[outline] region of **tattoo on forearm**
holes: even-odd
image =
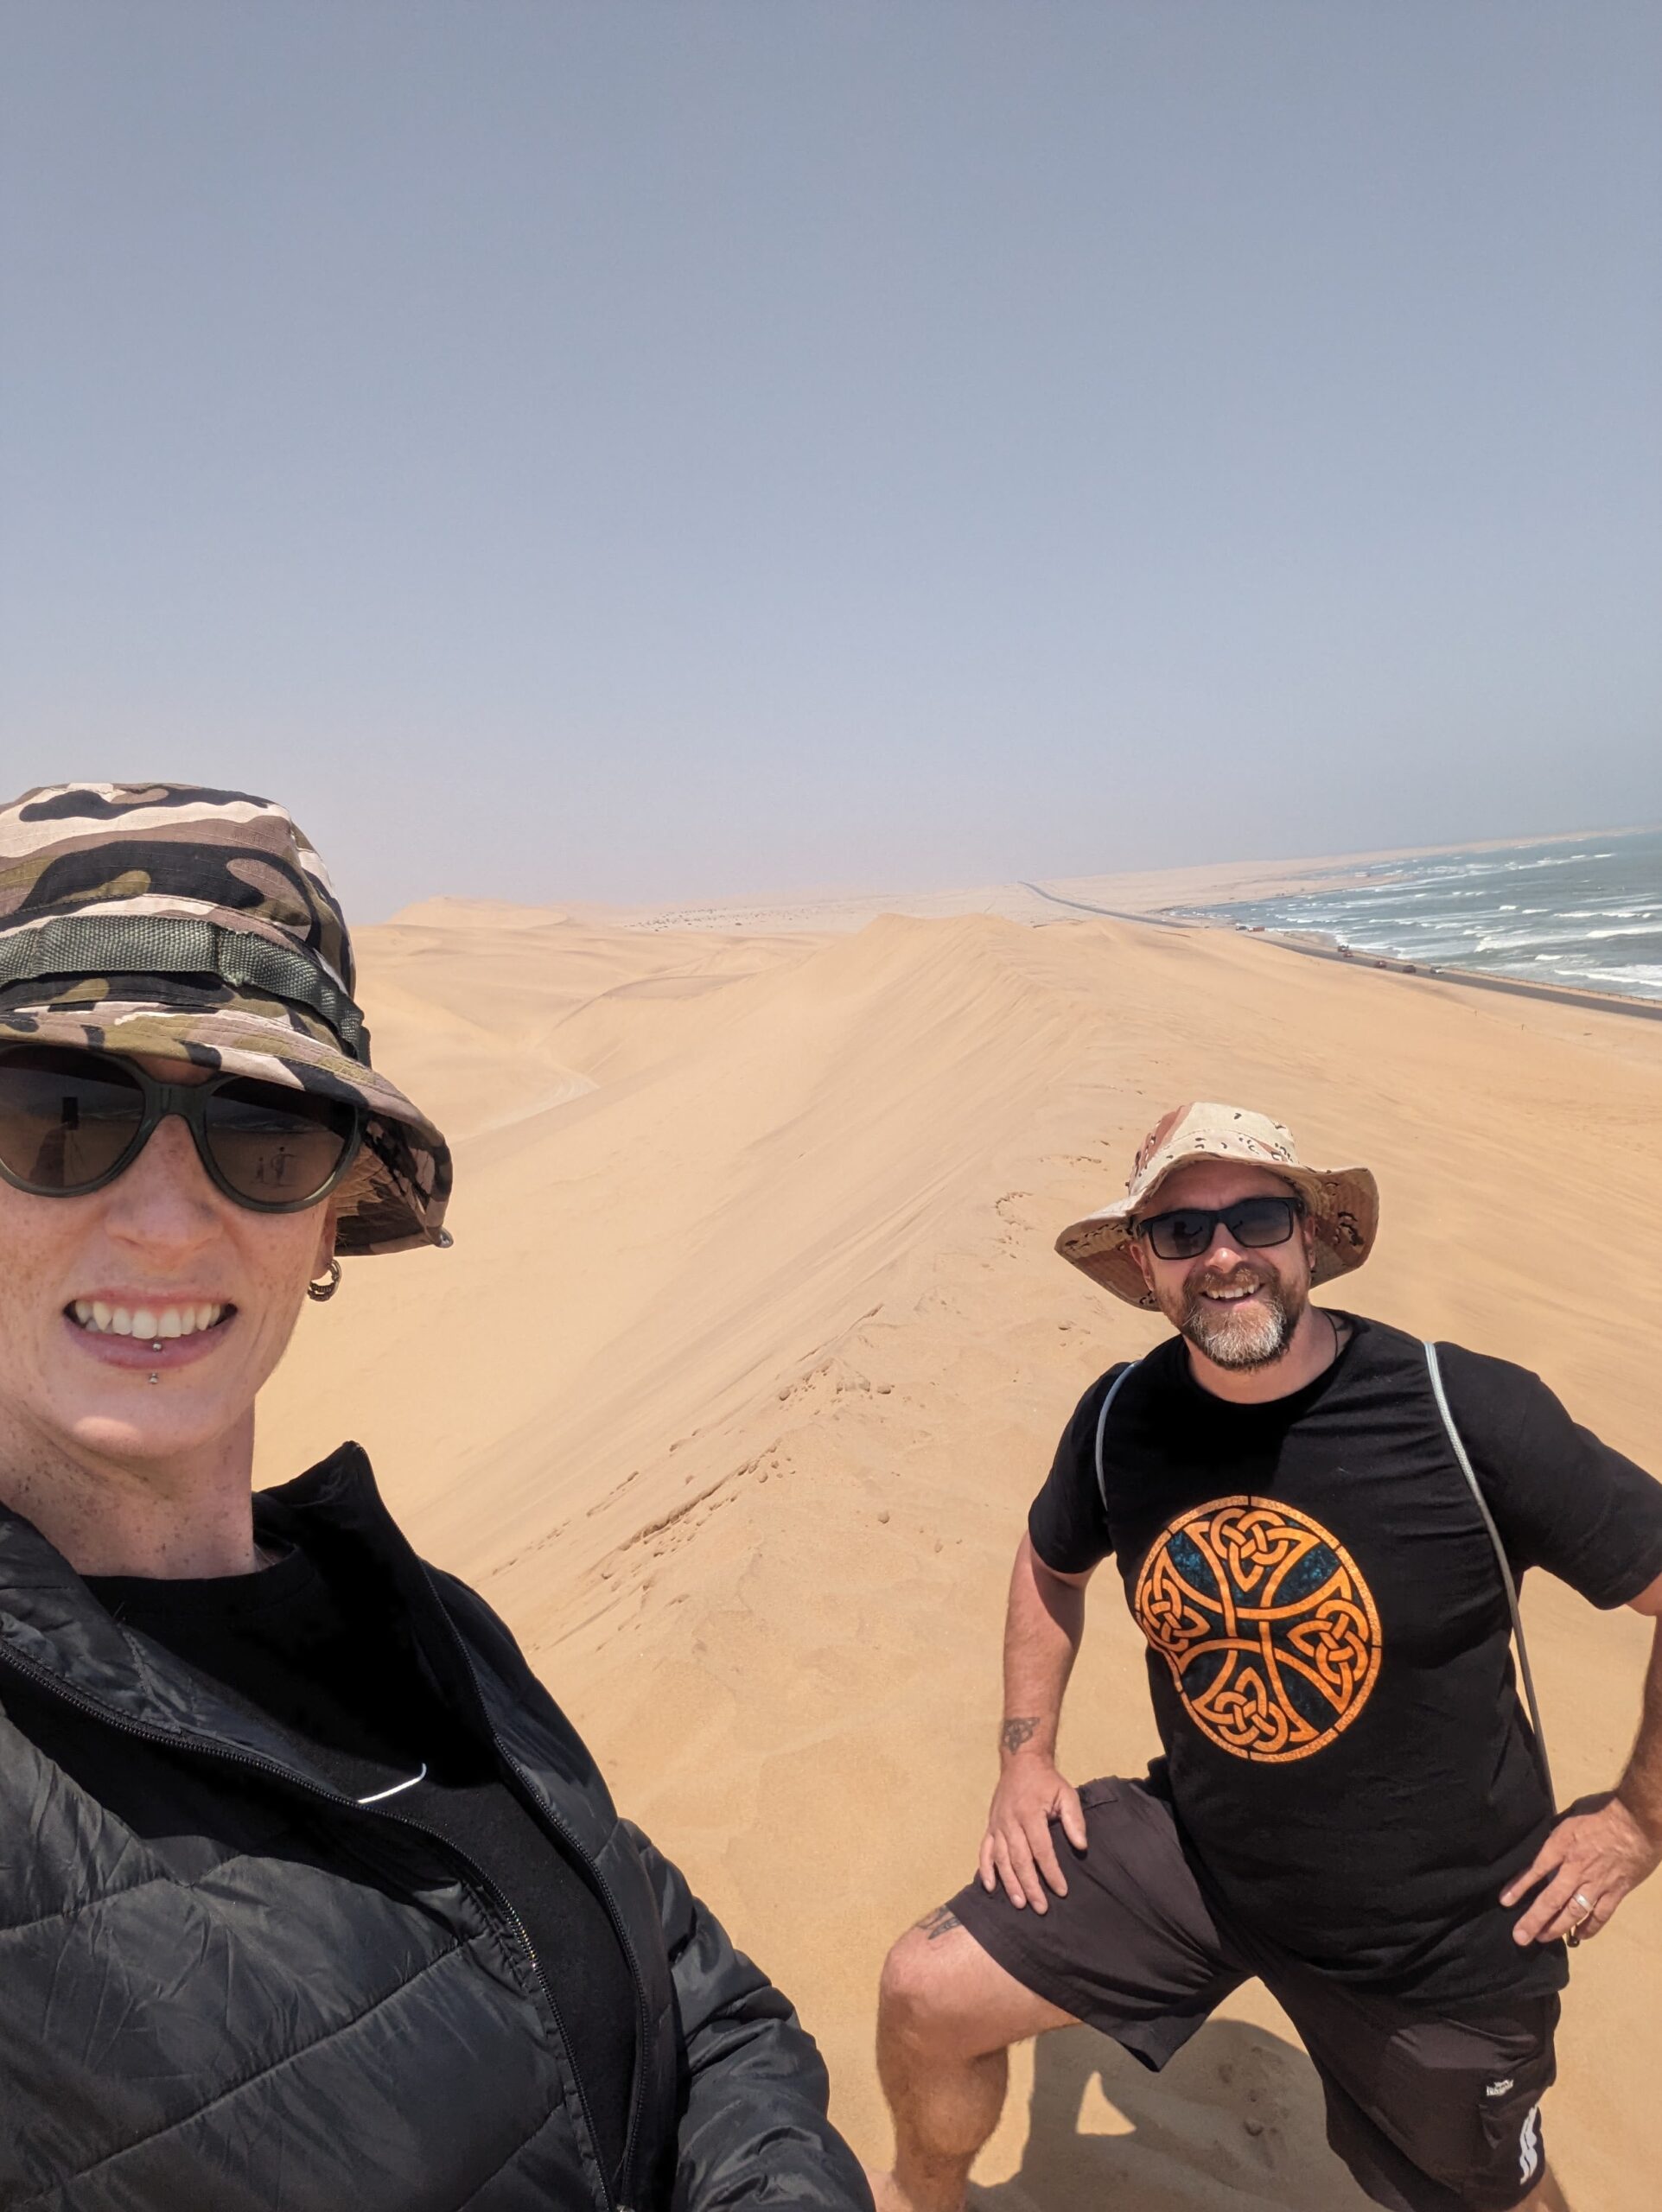
[[[949,1906],[942,1906],[924,1917],[915,1926],[933,1942],[961,1924]]]
[[[1002,1729],[1000,1741],[1002,1751],[1012,1754],[1027,1743],[1036,1732],[1040,1724],[1037,1717],[1021,1717],[1005,1720]]]

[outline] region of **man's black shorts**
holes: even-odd
[[[1070,1887],[1041,1916],[973,1883],[951,1902],[966,1931],[1023,1986],[1111,2037],[1151,2069],[1162,2068],[1232,1990],[1254,1975],[1264,1983],[1296,2024],[1325,2089],[1328,2141],[1366,2194],[1394,2212],[1512,2212],[1537,2184],[1545,2164],[1538,2102],[1556,2074],[1552,2040],[1560,2007],[1556,1995],[1529,1996],[1436,2014],[1338,1983],[1221,1922],[1186,1859],[1169,1802],[1143,1782],[1106,1778],[1080,1789],[1090,1847],[1080,1855],[1055,1832]]]

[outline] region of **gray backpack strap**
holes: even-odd
[[[1105,1516],[1109,1514],[1105,1482],[1104,1448],[1106,1425],[1112,1405],[1118,1391],[1139,1363],[1132,1360],[1124,1366],[1105,1393],[1096,1430],[1095,1450],[1095,1470],[1098,1491]]]
[[[1457,1461],[1479,1510],[1494,1552],[1509,1608],[1525,1699],[1550,1801],[1557,1808],[1545,1739],[1536,1695],[1515,1583],[1505,1547],[1449,1406],[1434,1343],[1426,1340],[1423,1348],[1434,1398]]]

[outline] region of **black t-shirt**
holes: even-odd
[[[501,1895],[520,1923],[561,2017],[608,2174],[615,2178],[622,2159],[633,2078],[636,2006],[632,1976],[605,1907],[583,1875],[504,1781],[488,1751],[447,1712],[381,1618],[364,1618],[297,1548],[272,1565],[248,1575],[194,1580],[118,1577],[87,1578],[87,1586],[106,1610],[213,1681],[231,1700],[263,1714],[302,1744],[335,1788],[360,1801],[383,1791],[385,1811],[417,1823],[463,1855]],[[406,1784],[425,1765],[424,1779]]]
[[[1077,1574],[1114,1555],[1132,1612],[1149,1641],[1148,1673],[1175,1809],[1200,1876],[1238,1919],[1320,1970],[1430,2003],[1561,1986],[1566,1972],[1562,1946],[1519,1948],[1498,1892],[1531,1861],[1553,1817],[1513,1679],[1508,1611],[1493,1550],[1438,1416],[1421,1344],[1398,1330],[1361,1319],[1334,1364],[1302,1389],[1261,1406],[1226,1402],[1196,1383],[1181,1338],[1163,1343],[1130,1374],[1110,1408],[1105,1440],[1105,1508],[1095,1472],[1095,1430],[1113,1369],[1088,1390],[1067,1428],[1028,1522],[1037,1557],[1057,1572]],[[1517,1575],[1540,1566],[1607,1609],[1631,1600],[1662,1572],[1662,1485],[1576,1425],[1537,1376],[1497,1359],[1439,1347],[1449,1401]]]

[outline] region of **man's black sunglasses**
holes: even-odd
[[[1180,1208],[1153,1215],[1134,1224],[1134,1234],[1146,1238],[1156,1255],[1168,1261],[1192,1260],[1210,1250],[1219,1224],[1225,1225],[1233,1243],[1245,1249],[1264,1249],[1281,1244],[1291,1237],[1296,1220],[1306,1211],[1303,1200],[1296,1196],[1251,1196],[1222,1209]]]
[[[245,1208],[273,1213],[295,1212],[318,1203],[337,1185],[357,1154],[363,1135],[363,1110],[351,1103],[234,1075],[218,1075],[199,1084],[163,1084],[126,1058],[73,1048],[22,1045],[0,1047],[0,1178],[32,1196],[69,1197],[90,1194],[130,1167],[164,1116],[177,1114],[188,1127],[204,1169],[221,1193]]]

